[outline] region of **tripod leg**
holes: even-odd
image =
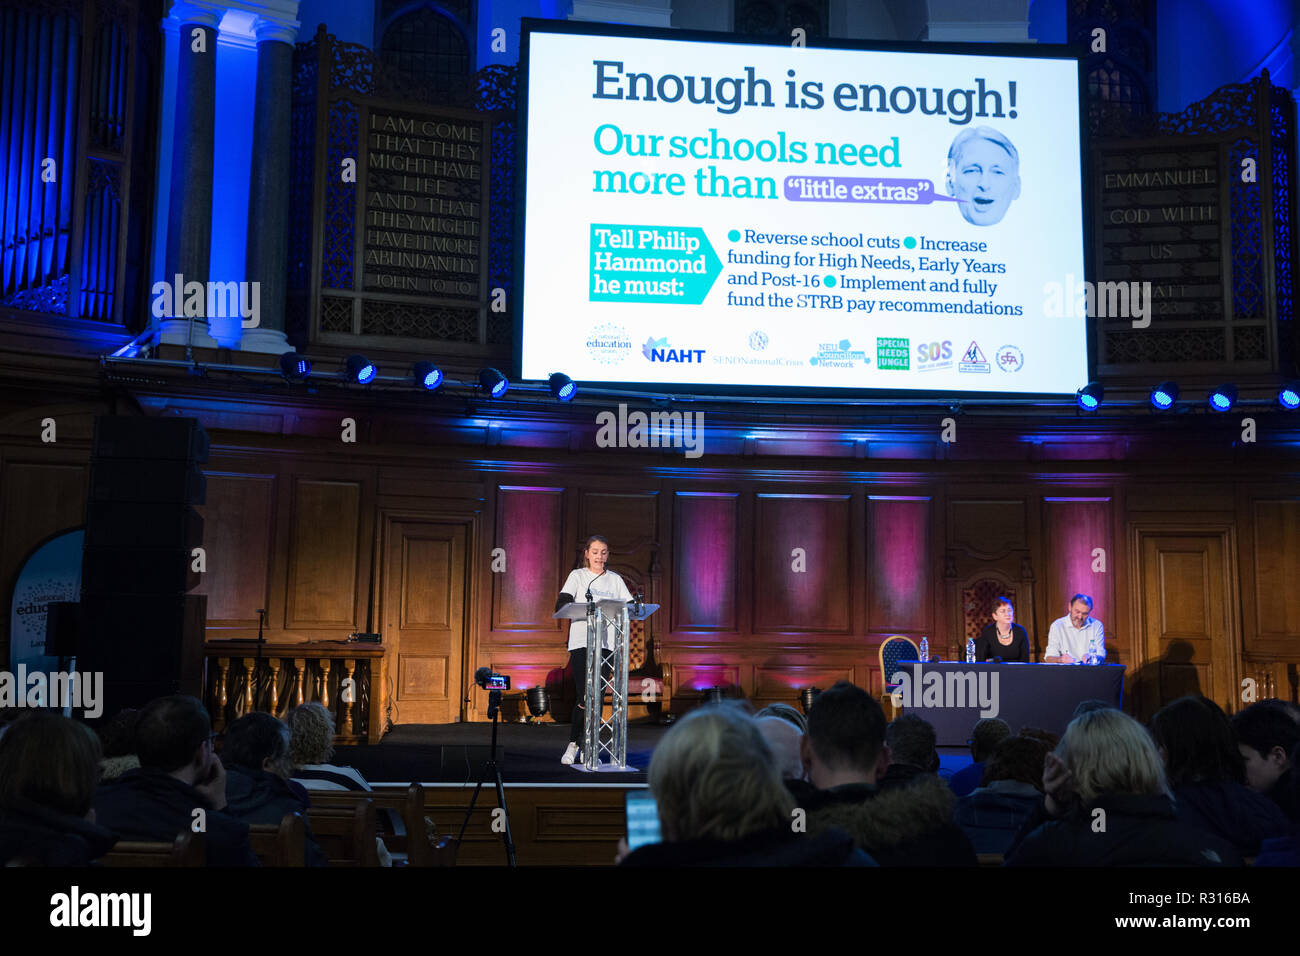
[[[503,833],[508,865],[512,867],[516,866],[515,849],[513,842],[503,782],[499,768],[493,760],[492,766],[495,776],[495,780],[498,803],[503,812],[504,829]]]
[[[488,767],[486,763],[481,770],[479,779],[466,812],[465,818],[463,822],[457,838],[457,843],[460,844],[468,825],[477,799],[480,791],[487,777],[488,771]],[[498,772],[498,782],[500,780]]]

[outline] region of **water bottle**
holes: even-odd
[[[966,645],[966,662],[971,663],[975,662],[975,644],[972,638],[968,638]]]
[[[921,662],[929,662],[929,649],[928,638],[922,637],[919,647],[919,657]]]
[[[1090,635],[1089,640],[1087,660],[1087,664],[1092,665],[1097,664],[1099,655],[1096,637],[1095,633]]]

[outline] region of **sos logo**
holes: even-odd
[[[941,342],[922,343],[917,345],[917,354],[919,362],[937,362],[951,359],[953,354],[951,341],[946,340]]]

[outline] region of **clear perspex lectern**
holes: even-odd
[[[602,753],[608,754],[612,766],[626,771],[627,720],[628,714],[627,686],[629,621],[647,619],[660,605],[606,599],[590,603],[571,601],[554,614],[556,619],[576,620],[587,619],[587,664],[582,763],[587,770],[597,770]],[[605,647],[607,634],[612,636],[613,665],[611,676],[605,677],[601,650]],[[611,696],[611,715],[609,721],[603,720],[603,696],[606,691]]]

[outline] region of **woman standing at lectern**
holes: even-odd
[[[556,610],[570,602],[585,602],[587,591],[591,592],[593,601],[612,599],[627,602],[633,598],[622,578],[616,572],[605,570],[610,551],[608,543],[602,536],[594,535],[587,540],[583,556],[584,567],[570,571],[557,601]],[[569,629],[568,646],[577,695],[571,721],[570,741],[561,760],[562,764],[571,765],[579,758],[585,720],[585,708],[587,664],[587,627],[585,619],[572,620]],[[602,669],[611,667],[613,645],[611,636],[607,634],[602,654]]]
[[[1004,662],[1030,662],[1028,634],[1024,628],[1014,623],[1014,607],[1007,597],[997,597],[993,605],[992,622],[984,628],[975,643],[975,661],[984,661],[999,658]]]

